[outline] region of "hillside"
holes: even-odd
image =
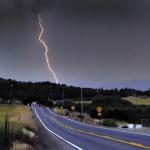
[[[1,98],[5,101],[4,103],[10,99],[16,99],[21,100],[24,104],[29,103],[33,101],[38,101],[41,103],[50,103],[52,99],[53,100],[60,100],[64,98],[65,99],[79,100],[81,96],[81,89],[80,87],[68,86],[64,84],[57,84],[49,82],[37,82],[33,83],[31,82],[27,82],[17,81],[9,79],[5,80],[6,79],[1,79],[0,82],[0,98]],[[108,96],[125,97],[136,95],[143,96],[150,96],[150,91],[143,91],[126,88],[122,89],[111,89],[109,90],[99,89],[85,88],[84,86],[83,91],[83,100],[92,100],[96,97],[100,97],[104,95]]]

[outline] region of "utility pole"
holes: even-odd
[[[64,89],[62,92],[62,96],[63,106],[64,108]]]
[[[13,99],[12,101],[13,97],[13,83],[10,84],[10,88],[9,101],[7,102],[12,103]]]
[[[49,102],[50,100],[48,96],[47,106],[49,106]]]
[[[83,94],[82,83],[81,86],[81,119],[82,121],[84,116],[83,111]]]
[[[63,89],[62,96],[63,101],[64,99],[64,91]]]
[[[13,84],[12,82],[10,86],[11,87],[11,91],[10,94],[12,100],[13,97]]]
[[[49,85],[50,92],[51,92],[50,96],[53,102],[53,90],[51,85]]]

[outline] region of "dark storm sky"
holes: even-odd
[[[0,3],[0,76],[4,78],[14,78],[18,80],[29,81],[54,81],[51,75],[50,78],[44,58],[44,50],[38,40],[38,35],[40,31],[37,18],[38,14],[41,13],[43,24],[45,28],[44,37],[50,49],[49,54],[50,61],[55,71],[60,83],[65,83],[71,85],[80,85],[81,82],[84,86],[96,87],[100,87],[105,84],[133,80],[141,80],[150,79],[150,9],[150,0],[83,0],[1,0]]]

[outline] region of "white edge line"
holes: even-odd
[[[150,138],[150,135],[149,134],[139,133],[132,132],[119,130],[115,129],[109,129],[104,127],[100,127],[93,125],[88,125],[84,123],[82,123],[78,121],[73,120],[64,116],[62,116],[64,118],[68,120],[76,123],[79,124],[86,126],[97,128],[102,129],[113,131],[121,132],[131,134],[140,135],[145,136],[149,136]],[[47,108],[49,112],[57,115],[60,116],[60,115],[57,114],[49,110],[51,109]]]
[[[60,136],[49,129],[43,122],[39,116],[35,108],[34,109],[35,113],[39,120],[46,129],[51,133],[63,141],[67,143],[73,147],[79,150],[83,150],[83,149],[72,143],[66,140]]]

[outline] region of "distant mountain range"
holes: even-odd
[[[150,89],[150,79],[148,80],[131,80],[120,82],[108,84],[106,84],[102,87],[105,89],[111,89],[118,88],[119,89],[124,88],[128,88],[140,90],[144,91]]]

